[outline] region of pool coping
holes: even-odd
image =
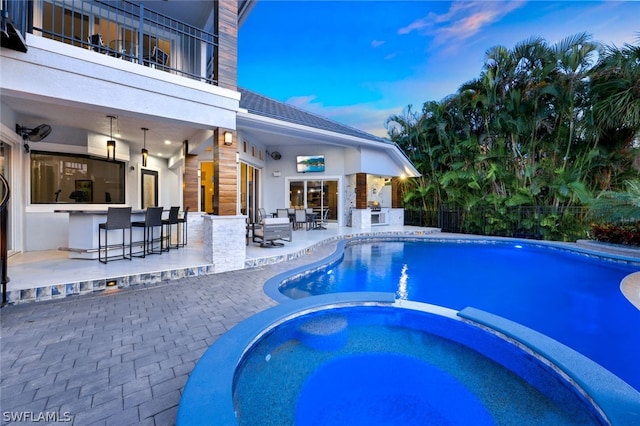
[[[370,292],[354,292],[321,295],[288,301],[261,312],[241,322],[219,338],[203,355],[197,363],[184,387],[176,419],[176,425],[206,425],[214,417],[219,424],[231,425],[237,423],[233,399],[233,384],[236,370],[246,352],[263,336],[279,324],[301,315],[322,309],[346,306],[384,306],[413,309],[419,306],[425,311],[452,318],[447,312],[456,312],[439,306],[416,302],[396,300],[394,293]],[[640,393],[615,375],[576,351],[534,330],[509,320],[472,307],[457,311],[457,319],[487,330],[504,339],[518,342],[531,350],[541,362],[547,361],[577,385],[577,392],[585,392],[587,398],[610,424],[637,424],[640,419]]]
[[[522,344],[531,349],[538,358],[550,362],[569,378],[600,411],[602,416],[613,425],[625,425],[638,424],[640,420],[640,393],[620,378],[589,358],[561,343],[541,333],[520,324],[499,316],[472,307],[468,307],[458,312],[458,316],[469,321],[473,324],[482,325]]]

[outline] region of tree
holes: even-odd
[[[639,140],[640,120],[640,47],[627,45],[620,49],[613,47],[603,48],[585,32],[564,39],[552,45],[540,38],[529,38],[511,49],[499,45],[486,51],[484,64],[478,78],[462,84],[457,92],[438,102],[426,101],[419,113],[408,108],[404,114],[390,117],[387,121],[390,136],[414,162],[423,176],[408,184],[405,202],[431,210],[443,204],[459,206],[469,210],[484,205],[496,208],[526,205],[545,205],[560,208],[583,204],[601,190],[619,187],[621,183],[638,175],[632,164]]]

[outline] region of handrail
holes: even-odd
[[[8,258],[7,235],[8,211],[7,206],[10,199],[10,189],[9,184],[5,177],[0,173],[0,187],[1,191],[0,212],[0,283],[2,287],[2,306],[6,305],[7,301],[7,285],[9,278],[7,275],[7,263]]]
[[[157,69],[214,85],[218,85],[218,76],[214,74],[214,68],[210,63],[215,62],[219,45],[219,37],[215,29],[211,32],[159,13],[143,5],[124,0],[118,2],[97,0],[92,1],[38,0],[38,4],[48,3],[56,7],[63,8],[65,12],[78,17],[84,22],[93,22],[98,18],[113,22],[122,30],[132,31],[132,35],[130,41],[120,40],[121,34],[112,39],[106,38],[98,44],[89,37],[100,33],[90,25],[74,27],[72,23],[65,25],[65,15],[44,20],[43,7],[35,7],[36,15],[32,20],[36,25],[31,27],[34,34],[91,50],[145,66],[153,66]],[[164,39],[172,45],[162,58],[169,59],[169,63],[163,63],[153,56],[154,46],[160,48],[156,42]],[[33,2],[17,2],[24,7]]]

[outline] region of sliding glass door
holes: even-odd
[[[256,168],[245,163],[240,163],[239,196],[239,209],[240,213],[247,216],[250,223],[253,223],[258,221],[257,213],[259,205],[259,169]]]
[[[338,216],[338,209],[339,189],[338,180],[297,180],[289,182],[290,206],[293,208],[310,208],[319,213],[323,212],[328,208],[328,219],[332,220],[336,220]]]

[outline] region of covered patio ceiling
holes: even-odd
[[[207,129],[194,127],[193,123],[186,123],[155,117],[138,115],[100,108],[90,109],[41,100],[33,100],[25,98],[2,94],[2,103],[11,108],[16,114],[16,123],[29,128],[45,123],[51,125],[53,129],[52,133],[44,142],[55,141],[56,128],[64,127],[69,128],[81,129],[94,133],[108,136],[110,132],[110,121],[107,115],[112,115],[116,117],[113,121],[114,138],[128,142],[133,149],[137,150],[143,147],[143,134],[142,127],[148,128],[146,139],[146,145],[151,155],[167,158],[181,149],[182,141],[198,137]],[[30,144],[32,149],[38,149],[38,142]]]

